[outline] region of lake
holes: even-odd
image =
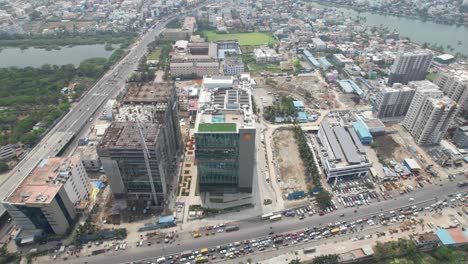
[[[59,65],[73,64],[73,65],[78,66],[80,62],[86,59],[100,57],[109,58],[113,51],[107,51],[104,44],[98,44],[96,45],[82,45],[70,47],[63,47],[59,50],[50,50],[34,48],[30,48],[23,50],[19,48],[2,48],[0,52],[0,67],[25,67],[29,66],[34,67],[38,67],[44,64]]]
[[[363,12],[359,13],[349,8],[343,7],[338,7],[326,6],[314,3],[314,6],[321,8],[329,8],[338,10],[350,17],[354,17],[358,16],[367,18],[363,23],[369,26],[378,26],[382,25],[387,28],[396,30],[401,36],[408,37],[413,41],[420,44],[425,43],[442,45],[445,48],[446,52],[454,54],[458,52],[468,56],[468,27],[463,26],[447,25],[430,22],[426,22],[419,20],[387,15],[383,15],[367,12]],[[447,45],[450,45],[453,49],[453,51],[446,49]]]

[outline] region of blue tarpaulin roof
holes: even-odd
[[[91,184],[94,185],[92,186],[97,188],[99,189],[103,188],[104,185],[102,181],[91,181]]]
[[[433,232],[438,236],[440,241],[441,241],[443,245],[451,245],[456,243],[446,229],[439,229]]]
[[[159,219],[158,223],[161,224],[163,224],[174,223],[175,219],[174,220],[174,216],[160,216]]]
[[[302,101],[293,101],[293,104],[295,108],[304,108],[304,105]]]
[[[298,111],[297,116],[298,121],[303,122],[309,121],[308,120],[308,118],[306,113],[304,112],[299,112]]]

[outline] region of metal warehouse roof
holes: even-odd
[[[322,126],[324,132],[329,144],[330,144],[331,147],[336,160],[341,160],[344,158],[343,153],[335,136],[333,132],[332,132],[328,122],[322,122],[321,126]]]
[[[348,127],[347,129],[351,136],[358,150],[361,154],[365,154],[365,150],[358,136],[353,128]]]
[[[357,152],[354,144],[352,144],[352,140],[350,136],[346,131],[344,127],[334,127],[333,130],[343,150],[345,155],[348,162],[349,163],[360,163],[361,160]]]

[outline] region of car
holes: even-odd
[[[289,245],[287,242],[284,242],[283,245],[285,247]]]
[[[346,214],[341,214],[340,217],[344,217],[345,215]]]

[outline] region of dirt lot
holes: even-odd
[[[269,90],[282,95],[290,95],[299,100],[302,100],[313,108],[327,109],[331,108],[335,108],[336,102],[334,93],[325,81],[324,81],[319,72],[315,72],[307,76],[293,76],[291,81],[286,81],[286,77],[282,76],[280,77],[258,78],[257,79],[259,87],[265,87]]]
[[[297,145],[294,138],[293,132],[290,130],[277,130],[273,135],[273,141],[275,145],[275,153],[277,153],[277,160],[279,164],[279,175],[282,181],[282,189],[284,193],[289,193],[293,191],[305,190],[306,183],[305,180],[305,169],[302,161],[300,157]]]
[[[383,136],[375,137],[374,140],[376,142],[376,146],[377,146],[376,150],[378,157],[383,157],[384,159],[395,160],[400,160],[406,156],[406,152],[404,148],[403,148],[395,141],[391,135],[385,135]]]

